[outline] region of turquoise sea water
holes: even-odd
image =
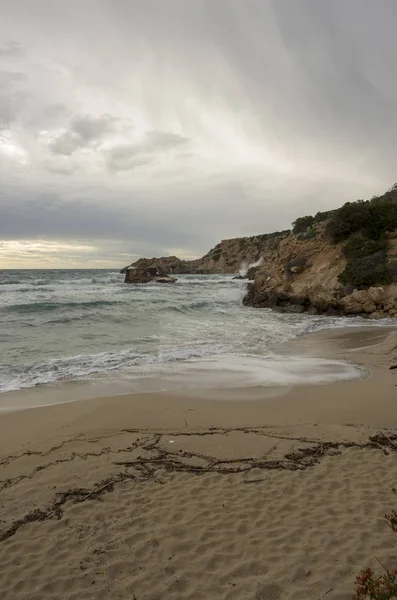
[[[320,361],[309,363],[301,357],[287,360],[271,351],[273,345],[305,332],[354,323],[345,319],[279,314],[266,310],[250,309],[241,305],[246,283],[223,275],[203,276],[181,275],[175,285],[129,285],[123,283],[124,276],[111,270],[69,270],[35,271],[0,271],[0,392],[77,379],[108,378],[129,379],[132,392],[140,378],[162,378],[165,389],[186,386],[268,385],[300,382],[311,378],[315,381],[352,376],[351,370],[344,372]]]

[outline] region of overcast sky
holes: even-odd
[[[177,254],[182,257],[199,256],[222,239],[286,229],[296,217],[382,192],[396,181],[397,99],[397,1],[391,0],[61,0],[0,0],[0,267],[121,267],[141,256]]]

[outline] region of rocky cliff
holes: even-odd
[[[291,233],[288,229],[287,231],[248,237],[223,240],[201,258],[189,261],[182,260],[174,256],[147,259],[142,258],[121,270],[121,273],[125,273],[129,267],[135,267],[139,269],[155,265],[164,273],[171,274],[211,274],[224,273],[237,275],[240,271],[248,273],[249,267],[258,262],[262,261],[264,256],[271,256],[277,249],[280,241]]]
[[[245,305],[272,308],[279,311],[306,312],[313,314],[339,314],[367,316],[372,318],[397,316],[397,185],[391,190],[366,202],[362,201],[347,203],[339,209],[326,213],[318,213],[315,217],[307,216],[295,221],[293,231],[279,239],[276,252],[264,254],[264,262],[257,271],[253,282],[248,285],[248,292],[244,300]]]
[[[237,274],[241,272],[247,274],[249,267],[264,260],[265,256],[270,256],[277,252],[279,244],[284,238],[290,234],[289,230],[286,231],[241,238],[236,238],[223,240],[212,249],[203,257],[195,261],[191,261],[189,264],[198,268],[211,272]]]
[[[341,275],[346,271],[348,260],[344,253],[343,243],[334,244],[325,234],[326,224],[320,224],[311,232],[316,234],[309,239],[292,233],[281,240],[276,252],[265,255],[265,260],[257,272],[254,281],[248,284],[248,292],[244,299],[244,305],[270,308],[284,312],[308,312],[312,314],[322,314],[335,315],[340,314],[378,317],[397,316],[397,281],[381,285],[376,284],[365,287],[341,282]],[[393,265],[397,256],[397,232],[388,236],[390,245],[386,260]]]
[[[195,273],[224,273],[237,274],[242,272],[251,279],[244,301],[246,305],[291,312],[308,312],[312,314],[341,314],[374,317],[397,316],[397,185],[383,195],[370,200],[348,203],[339,209],[297,219],[291,230],[242,238],[223,240],[201,258],[193,261],[183,261],[174,256],[154,259],[141,259],[132,265],[136,267],[155,264],[161,272],[170,274]]]
[[[194,261],[184,261],[175,256],[170,256],[168,257],[163,257],[147,259],[148,258],[142,258],[124,268],[119,272],[126,275],[130,269],[133,268],[139,271],[144,271],[150,269],[157,269],[160,274],[201,274],[217,272],[210,268],[205,266],[205,263],[201,264],[201,258]]]

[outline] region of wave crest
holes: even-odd
[[[16,304],[6,307],[6,311],[13,312],[24,314],[27,313],[55,311],[59,309],[80,308],[97,308],[122,304],[123,302],[119,300],[107,301],[109,300],[96,300],[94,301],[84,301],[78,302],[74,301],[70,302],[36,302],[32,303]]]

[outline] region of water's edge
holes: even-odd
[[[303,356],[299,350],[286,357],[280,347],[283,343],[309,332],[368,324],[361,319],[281,314],[265,309],[245,308],[241,302],[246,285],[227,276],[179,276],[178,283],[171,285],[127,285],[123,283],[123,276],[112,271],[82,271],[50,271],[0,272],[0,407],[11,400],[10,393],[26,389],[32,392],[31,397],[55,396],[57,402],[70,395],[71,388],[78,397],[83,389],[91,396],[112,393],[115,388],[121,393],[190,389],[230,389],[238,387],[257,388],[327,382],[359,376],[347,363],[317,356]],[[392,324],[372,322],[371,326],[377,327]]]
[[[308,367],[297,382],[266,385],[246,385],[237,379],[234,386],[186,386],[186,379],[180,380],[180,385],[173,388],[165,386],[162,378],[150,377],[140,380],[140,385],[132,387],[128,379],[110,380],[106,378],[96,378],[48,384],[0,394],[0,413],[5,412],[99,398],[139,394],[164,394],[182,398],[199,398],[216,401],[253,401],[280,396],[297,386],[323,385],[371,377],[371,371],[366,367],[356,362],[354,352],[360,349],[360,342],[354,342],[348,352],[344,351],[344,341],[349,339],[352,335],[363,336],[366,346],[371,347],[384,340],[388,332],[397,329],[382,325],[377,327],[347,327],[321,330],[296,337],[276,346],[277,354],[287,365],[296,360],[297,351]],[[309,379],[307,374],[312,373],[313,365],[317,368],[319,377]],[[373,340],[369,338],[373,331]],[[339,337],[333,340],[335,334]]]

